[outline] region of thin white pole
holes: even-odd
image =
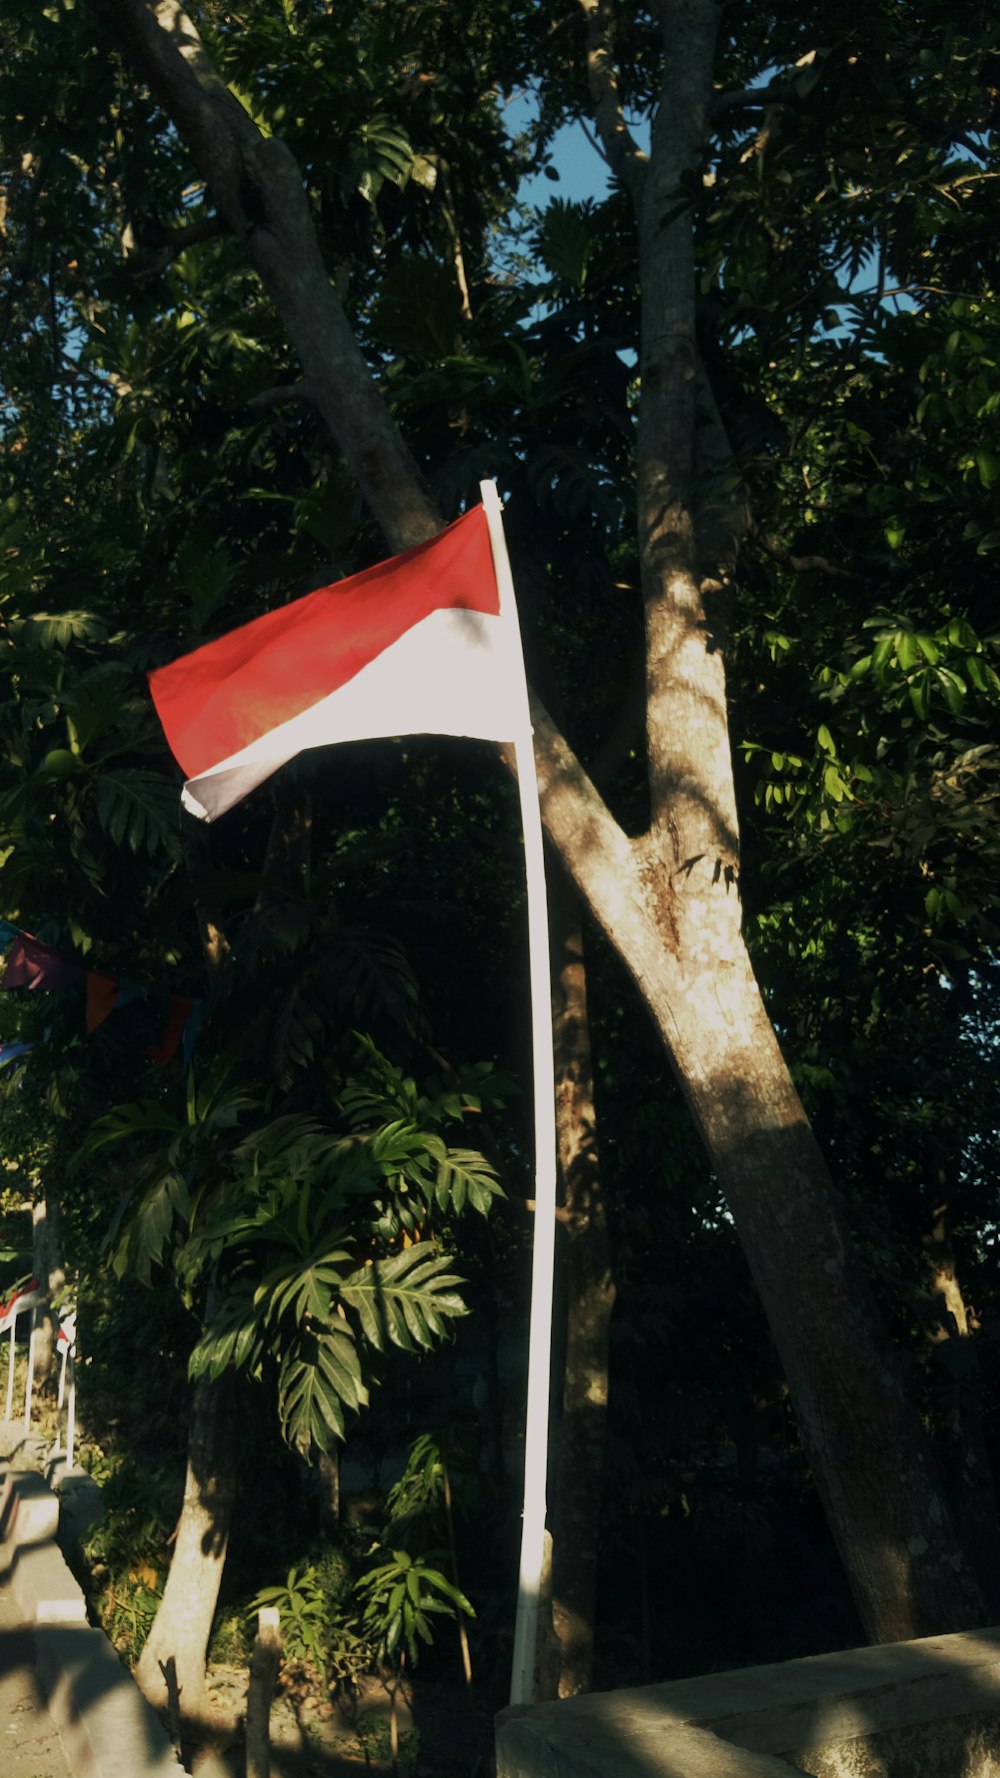
[[[525,850],[532,1027],[535,1154],[535,1200],[528,1363],[523,1522],[511,1685],[511,1703],[530,1703],[534,1698],[537,1639],[545,1538],[556,1196],[556,1155],[552,1005],[543,840],[526,686],[523,721],[513,736]],[[481,490],[489,529],[501,608],[517,624],[513,584],[503,531],[501,505],[494,483],[482,483]]]
[[[75,1442],[76,1401],[75,1350],[71,1348],[69,1358],[69,1382],[66,1435],[66,1448],[67,1468],[71,1470],[73,1466]]]
[[[57,1400],[57,1411],[60,1416],[67,1401],[67,1419],[65,1452],[68,1467],[72,1467],[75,1435],[75,1349],[77,1310],[74,1306],[61,1314],[57,1339],[60,1355],[60,1370]],[[65,1448],[60,1444],[58,1426],[56,1442],[48,1454],[52,1458],[62,1453]],[[67,1375],[69,1384],[68,1401],[66,1393]]]

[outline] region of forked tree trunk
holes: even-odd
[[[616,1293],[601,1180],[594,1100],[586,970],[578,895],[557,869],[550,875],[550,918],[552,939],[557,1141],[565,1218],[562,1245],[565,1265],[566,1333],[563,1395],[550,1514],[552,1537],[552,1623],[558,1652],[557,1696],[570,1697],[589,1690],[592,1686],[598,1545],[605,1470],[610,1324]]]
[[[651,816],[649,832],[636,842],[607,831],[606,857],[595,870],[593,831],[598,809],[562,812],[563,851],[572,839],[578,879],[646,998],[729,1205],[767,1315],[821,1497],[865,1626],[874,1641],[888,1641],[969,1627],[986,1621],[985,1601],[966,1565],[929,1447],[753,975],[741,928],[738,831],[724,666],[729,583],[744,514],[719,496],[718,469],[728,455],[699,364],[696,342],[694,228],[680,195],[697,185],[708,133],[719,11],[717,0],[660,0],[655,12],[663,34],[662,81],[648,162],[625,168],[635,210],[641,287],[640,400],[637,434],[637,528],[646,626],[647,742]],[[628,132],[605,73],[591,61],[595,97],[604,103],[604,144]],[[585,0],[596,30],[603,15]]]
[[[221,1584],[237,1490],[237,1438],[234,1406],[236,1381],[228,1372],[215,1382],[202,1379],[194,1386],[184,1498],[163,1598],[136,1669],[136,1679],[145,1696],[156,1709],[166,1709],[172,1687],[176,1685],[182,1726],[196,1724],[203,1712],[207,1652]]]

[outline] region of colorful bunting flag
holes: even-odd
[[[160,1039],[158,1043],[149,1047],[146,1053],[156,1066],[165,1067],[175,1054],[181,1042],[187,1024],[195,1010],[195,1002],[185,997],[171,996],[167,1021]]]
[[[115,1011],[151,992],[142,985],[101,970],[88,970],[5,920],[0,920],[0,946],[10,944],[6,968],[0,983],[0,991],[20,987],[58,991],[68,988],[86,978],[86,1033],[91,1034]],[[163,1068],[172,1059],[183,1039],[184,1067],[189,1065],[202,1010],[202,1002],[171,995],[161,1036],[146,1052],[155,1065]],[[32,1045],[0,1045],[0,1064],[32,1049]]]
[[[98,1028],[115,1008],[118,1003],[119,989],[120,984],[116,978],[102,971],[91,970],[87,972],[86,1003],[86,1030],[89,1035]]]
[[[107,971],[87,971],[87,1029],[88,1035],[98,1028],[111,1013],[144,996],[147,991],[139,984],[111,976]]]
[[[34,1045],[27,1043],[16,1043],[6,1044],[0,1043],[0,1067],[32,1051]]]
[[[33,989],[61,990],[70,987],[85,974],[82,967],[26,933],[18,933],[9,954],[6,968],[0,988],[7,989],[23,986]]]

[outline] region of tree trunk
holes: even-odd
[[[552,1622],[558,1650],[557,1696],[570,1697],[589,1690],[592,1686],[598,1542],[605,1465],[610,1323],[616,1294],[599,1164],[585,965],[579,899],[559,870],[551,872],[550,897],[553,969],[557,1142],[565,1212],[566,1340],[563,1396],[550,1520],[553,1540],[552,1575]]]
[[[258,1629],[251,1658],[246,1713],[246,1778],[270,1778],[270,1711],[281,1659],[282,1645],[278,1611],[274,1608],[264,1608],[258,1612]]]
[[[320,1517],[321,1529],[324,1535],[333,1538],[339,1534],[341,1522],[341,1455],[339,1446],[335,1445],[329,1452],[320,1452],[316,1467],[316,1471],[320,1492]]]
[[[651,818],[648,834],[595,869],[593,826],[598,810],[559,810],[562,844],[573,843],[575,872],[650,1006],[736,1224],[775,1340],[818,1487],[866,1628],[874,1641],[889,1641],[968,1627],[986,1621],[986,1604],[966,1565],[927,1441],[842,1218],[833,1187],[761,999],[743,939],[739,893],[739,843],[724,664],[727,586],[743,513],[734,506],[727,530],[704,488],[706,436],[696,342],[694,232],[684,193],[699,183],[715,63],[718,0],[659,0],[664,68],[648,164],[630,179],[637,225],[642,310],[637,458],[637,523],[646,630],[647,732]]]
[[[41,1197],[32,1203],[32,1226],[33,1272],[47,1297],[46,1308],[37,1315],[34,1336],[33,1378],[36,1384],[46,1384],[52,1377],[56,1361],[57,1320],[51,1307],[52,1297],[65,1283],[60,1237],[58,1205],[54,1192],[46,1186]]]
[[[136,1681],[154,1708],[166,1709],[171,1682],[176,1684],[182,1724],[194,1724],[202,1714],[207,1653],[224,1566],[237,1488],[237,1437],[234,1411],[236,1381],[228,1372],[216,1381],[200,1380],[194,1387],[184,1496],[169,1572],[161,1603],[136,1670]]]
[[[814,1477],[867,1631],[874,1641],[894,1641],[972,1627],[987,1621],[986,1604],[966,1566],[931,1452],[843,1218],[834,1189],[785,1064],[742,946],[712,965],[657,987],[652,973],[664,936],[652,927],[645,986],[741,1237],[779,1354]]]

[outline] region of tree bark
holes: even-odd
[[[572,1697],[592,1688],[597,1561],[605,1466],[610,1326],[616,1292],[599,1162],[584,949],[578,896],[560,871],[550,873],[558,1159],[566,1218],[562,1243],[566,1285],[566,1340],[563,1394],[550,1518],[553,1541],[552,1574],[552,1623],[558,1651],[557,1697]]]
[[[836,1195],[777,1043],[741,941],[709,967],[680,967],[665,993],[646,980],[661,1031],[670,1043],[678,1075],[727,1199],[758,1288],[790,1391],[801,1436],[866,1629],[873,1641],[892,1641],[965,1628],[988,1621],[985,1602],[965,1563],[933,1457],[846,1226]],[[692,906],[677,925],[688,952],[696,950],[687,925],[707,926]],[[656,926],[649,920],[650,969],[659,946]]]
[[[724,673],[724,602],[745,512],[737,501],[727,518],[705,486],[703,380],[696,349],[693,210],[712,99],[717,0],[656,0],[652,10],[662,29],[664,74],[647,162],[628,137],[611,54],[608,8],[599,0],[580,0],[591,31],[587,55],[597,124],[635,206],[642,302],[641,377],[636,474],[638,536],[646,621],[650,830],[640,840],[627,839],[543,708],[533,700],[538,775],[546,827],[586,900],[637,983],[657,1024],[726,1196],[761,1293],[820,1490],[867,1629],[876,1641],[967,1628],[985,1621],[986,1607],[965,1563],[925,1438],[842,1221],[831,1184],[754,981],[740,929],[738,840]],[[392,550],[422,541],[441,527],[418,470],[375,387],[323,266],[300,173],[284,143],[264,138],[212,68],[192,23],[174,0],[90,0],[91,7],[170,115],[286,324],[314,397]],[[718,416],[710,414],[713,462],[718,468]]]
[[[57,1318],[51,1306],[53,1297],[65,1283],[61,1246],[58,1203],[54,1191],[46,1185],[41,1196],[32,1203],[32,1241],[34,1274],[46,1295],[46,1307],[37,1315],[34,1333],[34,1353],[33,1374],[35,1383],[44,1385],[52,1378],[56,1363]]]
[[[203,1713],[207,1652],[221,1584],[237,1490],[238,1450],[234,1405],[235,1379],[227,1373],[216,1381],[200,1380],[194,1388],[184,1495],[169,1572],[160,1606],[136,1669],[136,1681],[154,1709],[165,1710],[169,1702],[168,1673],[173,1662],[172,1676],[176,1684],[182,1725],[195,1724]]]
[[[251,1658],[246,1713],[246,1778],[270,1778],[270,1712],[281,1659],[282,1642],[276,1609],[268,1608],[258,1613],[258,1629]]]

